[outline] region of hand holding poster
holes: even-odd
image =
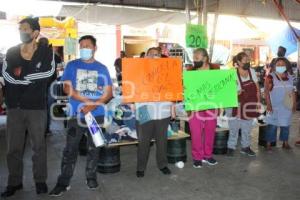
[[[122,60],[122,94],[124,103],[139,102],[149,102],[172,101],[179,101],[183,99],[182,92],[183,94],[182,77],[182,63],[180,59],[176,58],[158,58],[154,59],[146,58],[126,58]]]
[[[201,25],[186,24],[186,47],[197,48],[207,48],[208,44],[207,31],[205,26]]]
[[[220,108],[237,107],[238,103],[237,92],[237,81],[236,70],[200,70],[196,71],[185,71],[183,75],[184,89],[185,109],[188,111],[198,111],[203,110]]]

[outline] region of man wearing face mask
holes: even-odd
[[[53,190],[50,192],[50,196],[61,196],[66,191],[70,189],[70,182],[73,175],[78,154],[79,143],[84,133],[89,132],[84,121],[84,115],[91,112],[99,124],[103,124],[105,111],[104,106],[112,97],[112,82],[107,67],[95,60],[94,56],[97,49],[96,40],[92,35],[81,36],[79,40],[80,48],[80,58],[69,62],[61,79],[64,83],[64,91],[69,97],[70,109],[68,114],[70,118],[68,122],[68,128],[66,141],[66,145],[63,152],[63,156],[61,166],[61,173],[58,178],[57,183]],[[88,148],[86,168],[86,183],[89,189],[96,190],[98,186],[97,179],[97,166],[99,154],[99,148],[96,148],[89,133],[87,137]]]
[[[157,102],[143,102],[135,103],[136,117],[137,120],[136,123],[138,138],[139,143],[137,153],[137,166],[136,177],[140,178],[144,177],[147,166],[150,150],[150,144],[152,139],[154,138],[156,142],[156,157],[157,165],[161,172],[165,175],[169,175],[172,173],[168,167],[167,154],[167,131],[169,122],[171,117],[175,119],[175,109],[172,102],[165,102],[159,101]],[[158,48],[154,47],[147,50],[146,57],[147,59],[162,58]]]
[[[9,175],[8,176],[8,185],[6,189],[1,195],[3,197],[8,197],[13,195],[18,190],[22,189],[23,169],[23,158],[25,138],[25,131],[28,130],[28,135],[31,142],[33,153],[32,162],[33,160],[33,170],[34,180],[36,184],[36,194],[47,193],[47,187],[46,183],[47,173],[47,165],[46,144],[44,134],[46,126],[47,113],[46,112],[47,103],[46,99],[47,89],[49,79],[55,71],[54,59],[52,49],[48,46],[37,44],[36,40],[39,35],[40,26],[37,18],[26,18],[19,22],[20,39],[23,43],[9,49],[6,55],[6,58],[3,65],[2,74],[5,81],[5,100],[7,107],[7,143],[8,141],[7,162]]]
[[[234,56],[238,67],[237,69],[238,81],[238,98],[239,104],[238,108],[234,108],[232,112],[232,117],[229,121],[229,128],[230,132],[227,147],[228,145],[228,156],[234,156],[234,151],[235,151],[239,134],[239,130],[241,129],[241,144],[242,148],[240,153],[250,156],[255,156],[255,154],[250,147],[251,145],[251,135],[253,119],[259,116],[258,111],[260,108],[260,89],[258,84],[258,80],[256,74],[254,70],[250,68],[249,58],[246,53],[242,52]]]

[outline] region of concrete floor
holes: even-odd
[[[290,151],[283,150],[278,146],[272,154],[266,153],[263,148],[257,146],[257,127],[253,132],[253,148],[257,153],[257,158],[251,158],[243,156],[238,153],[234,158],[229,158],[225,156],[214,156],[220,163],[216,166],[210,167],[206,166],[201,169],[193,169],[190,154],[190,142],[188,142],[188,161],[183,169],[179,169],[172,165],[170,167],[173,173],[171,176],[165,176],[156,168],[154,148],[152,148],[149,162],[145,177],[141,179],[136,178],[135,174],[136,164],[136,146],[121,147],[121,172],[114,174],[99,174],[98,179],[100,186],[99,190],[93,191],[88,190],[85,184],[84,172],[85,162],[85,157],[79,157],[76,168],[75,174],[71,184],[71,190],[58,199],[87,200],[157,200],[161,199],[166,200],[193,200],[197,199],[214,200],[281,200],[285,199],[290,200],[300,200],[300,148],[295,147]],[[48,184],[50,190],[55,184],[59,171],[62,152],[65,143],[64,136],[61,132],[48,138],[48,175],[49,173]],[[35,192],[34,184],[32,180],[31,164],[31,153],[30,146],[27,145],[24,161],[24,190],[19,192],[14,196],[8,199],[17,200],[55,199],[46,195],[37,196]],[[3,191],[6,185],[7,175],[7,171],[5,157],[6,148],[5,139],[5,132],[1,130],[0,137],[0,190]],[[300,113],[296,113],[294,117],[290,140],[291,145],[299,137],[297,129],[299,123]]]

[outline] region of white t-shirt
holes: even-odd
[[[252,68],[250,68],[250,72],[252,76],[253,81],[256,83],[258,82],[258,80],[255,70]],[[250,75],[249,75],[246,77],[241,76],[240,75],[242,82],[246,82],[246,81],[250,80]],[[237,83],[238,81],[238,91],[242,90],[241,89],[241,85],[239,79],[238,79]]]

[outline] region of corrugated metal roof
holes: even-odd
[[[173,1],[166,0],[162,1],[158,0],[65,0],[63,1],[69,2],[86,3],[105,4],[119,5],[134,6],[146,7],[161,8],[177,9],[181,9],[185,7],[185,4],[183,0],[171,0]]]
[[[276,19],[281,19],[281,18],[272,0],[220,0],[220,4],[219,11],[222,14],[236,15],[258,17]],[[102,4],[121,5],[125,6],[146,7],[168,9],[185,10],[185,0],[55,0],[57,1],[76,2],[83,3]],[[291,20],[300,21],[300,4],[295,0],[282,0],[284,9],[287,15]],[[217,9],[217,0],[207,0],[207,10],[210,12],[215,12]],[[197,0],[189,0],[189,5],[190,9],[195,10],[195,6],[194,2]]]
[[[186,2],[185,0],[52,0],[55,1],[60,1],[81,3],[102,4],[118,5],[129,6],[142,7],[157,8],[168,9],[181,10],[185,10]],[[210,7],[215,6],[217,1],[215,0],[208,0],[207,2],[207,6]],[[194,10],[195,8],[195,4],[196,0],[189,0],[189,5],[190,9]]]

